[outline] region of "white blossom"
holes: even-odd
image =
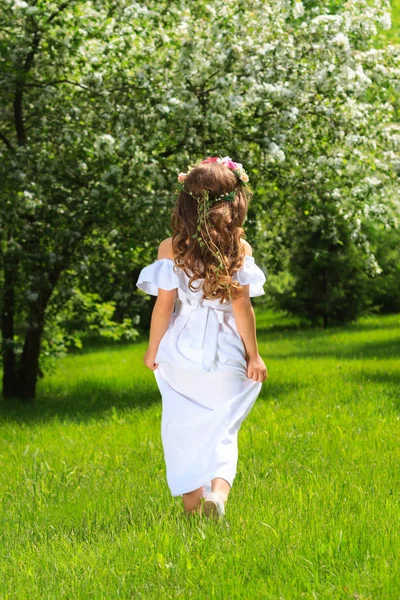
[[[372,187],[375,187],[381,185],[381,181],[375,177],[365,177],[363,181],[366,184]]]
[[[243,50],[242,46],[238,44],[234,44],[232,47],[232,50],[239,54],[243,54]]]
[[[39,295],[37,292],[33,292],[29,290],[28,290],[26,294],[28,301],[33,302],[34,302],[38,299]]]
[[[275,161],[279,162],[283,162],[285,159],[285,154],[283,151],[276,143],[272,142],[269,146],[269,156]]]
[[[392,20],[390,12],[385,12],[383,15],[378,18],[378,20],[383,29],[388,30],[390,30],[392,26]]]
[[[29,7],[29,4],[23,0],[14,0],[13,8],[16,9],[24,9]]]
[[[114,137],[109,134],[104,134],[98,138],[100,139],[98,140],[102,140],[100,141],[105,142],[111,145],[115,145],[115,141]]]
[[[305,11],[304,6],[301,0],[295,0],[292,10],[293,17],[296,19],[301,17],[303,16]]]
[[[350,47],[349,39],[348,38],[344,33],[340,32],[335,36],[333,37],[332,42],[332,43],[337,45],[338,46],[343,47],[344,50],[349,51]]]

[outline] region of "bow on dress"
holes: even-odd
[[[186,302],[178,305],[176,313],[189,315],[191,324],[191,340],[190,344],[192,348],[197,349],[203,348],[203,358],[202,362],[204,370],[209,371],[216,358],[218,341],[219,324],[224,323],[225,317],[225,313],[232,312],[225,309],[202,304],[198,298],[191,298],[190,303]]]

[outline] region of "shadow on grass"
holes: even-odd
[[[398,339],[378,341],[372,341],[361,344],[349,344],[340,346],[333,343],[329,349],[325,346],[319,350],[314,348],[309,348],[305,347],[294,352],[278,353],[273,356],[274,360],[285,360],[295,358],[306,359],[333,358],[351,360],[400,358],[400,336]]]
[[[94,419],[108,418],[116,411],[144,410],[161,401],[160,393],[154,380],[150,379],[133,380],[129,387],[116,386],[114,381],[99,381],[92,379],[81,380],[75,384],[72,382],[64,387],[50,383],[38,395],[36,402],[30,405],[14,401],[3,401],[0,405],[0,421],[23,423],[45,422],[56,418],[62,421],[84,422]],[[276,325],[258,330],[260,341],[266,343],[286,338],[294,343],[296,351],[277,352],[270,357],[281,362],[293,358],[306,359],[321,359],[326,358],[351,360],[400,358],[400,329],[395,321],[381,325],[366,323],[325,329],[290,325]],[[378,331],[382,329],[399,331],[398,337],[388,340],[372,340],[362,343],[352,343],[342,344],[323,338],[335,333],[373,331]],[[300,389],[302,385],[297,382],[277,380],[271,377],[266,383],[261,395],[263,401],[280,399]],[[136,344],[123,342],[110,345],[100,345],[76,353],[87,354],[100,351],[115,352]],[[366,373],[365,381],[371,380],[381,383],[400,384],[400,375],[370,374]],[[148,336],[142,335],[138,341],[146,341]]]
[[[294,339],[300,336],[314,339],[338,333],[359,333],[371,331],[392,330],[400,330],[400,316],[398,323],[386,323],[382,325],[370,323],[362,324],[359,323],[349,324],[345,326],[330,326],[325,328],[318,326],[303,324],[282,325],[278,324],[265,327],[261,326],[257,326],[257,334],[262,336],[271,335],[276,336],[272,339],[278,339],[278,334],[282,337],[281,333],[287,333],[289,339]]]
[[[129,340],[119,340],[115,341],[105,340],[104,338],[87,341],[84,340],[82,348],[73,348],[69,349],[68,354],[72,356],[77,356],[97,353],[106,351],[109,352],[118,352],[124,349],[130,349],[142,343],[147,343],[149,336],[148,332],[140,332],[135,341]]]
[[[33,423],[42,423],[56,419],[77,423],[84,423],[94,419],[110,418],[117,411],[146,410],[156,403],[161,403],[161,397],[156,384],[140,385],[135,385],[135,387],[117,390],[104,382],[100,384],[95,381],[87,380],[78,383],[72,387],[65,389],[55,388],[51,391],[47,391],[38,395],[35,403],[29,404],[14,400],[2,401],[0,408],[0,422]],[[287,382],[270,379],[264,385],[259,399],[265,402],[274,401],[287,396],[305,386],[297,382]]]
[[[379,383],[377,384],[384,383],[388,383],[399,386],[398,387],[400,390],[400,372],[396,373],[385,373],[377,372],[373,373],[366,371],[368,372],[363,372],[358,374],[359,378],[363,378],[366,382]]]
[[[376,384],[380,385],[384,384],[386,385],[393,386],[393,390],[395,391],[398,402],[400,408],[400,396],[398,392],[400,388],[400,372],[394,373],[361,371],[349,377],[355,381],[367,384]]]
[[[400,386],[400,372],[392,373],[394,372],[378,372],[363,371],[346,376],[349,379],[356,384],[360,384],[364,385],[370,389],[374,389],[374,386],[383,386],[382,390],[386,402],[391,401],[394,409],[397,413],[400,411],[400,396],[399,392]]]
[[[283,381],[270,376],[264,384],[259,397],[263,402],[273,402],[287,399],[287,397],[305,387],[308,385],[297,381]]]
[[[144,410],[156,403],[161,401],[159,391],[155,383],[140,383],[131,388],[117,389],[110,383],[98,383],[94,380],[86,380],[65,389],[55,387],[51,390],[39,393],[35,402],[31,404],[21,402],[17,400],[3,400],[0,409],[0,422],[37,423],[48,421],[57,418],[61,421],[86,422],[92,419],[109,418],[115,411]]]
[[[43,423],[55,419],[77,423],[84,423],[94,419],[107,419],[118,411],[146,410],[156,403],[161,403],[161,396],[155,383],[138,384],[129,389],[116,389],[110,384],[87,380],[65,389],[58,388],[38,394],[36,401],[32,405],[15,400],[3,401],[0,407],[0,422],[33,423]],[[305,386],[297,381],[288,382],[270,379],[264,385],[259,399],[266,402],[282,399]]]

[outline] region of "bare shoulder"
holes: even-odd
[[[171,237],[164,239],[160,244],[158,250],[158,259],[169,258],[173,259],[172,242],[172,237]]]
[[[245,251],[246,255],[252,256],[252,248],[250,244],[243,238],[240,238],[241,243],[244,245],[245,249]]]

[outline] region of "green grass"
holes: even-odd
[[[172,598],[219,599],[348,599],[395,600],[400,597],[399,441],[400,437],[400,318],[395,316],[364,318],[351,327],[325,330],[297,328],[297,324],[264,312],[258,315],[260,349],[271,375],[239,435],[239,466],[228,503],[225,522],[215,523],[183,515],[180,498],[172,498],[166,485],[160,433],[161,405],[153,374],[142,366],[141,359],[146,343],[95,349],[63,359],[56,373],[40,382],[36,408],[2,408],[0,438],[1,547],[0,556],[0,598],[5,599],[108,599]]]

